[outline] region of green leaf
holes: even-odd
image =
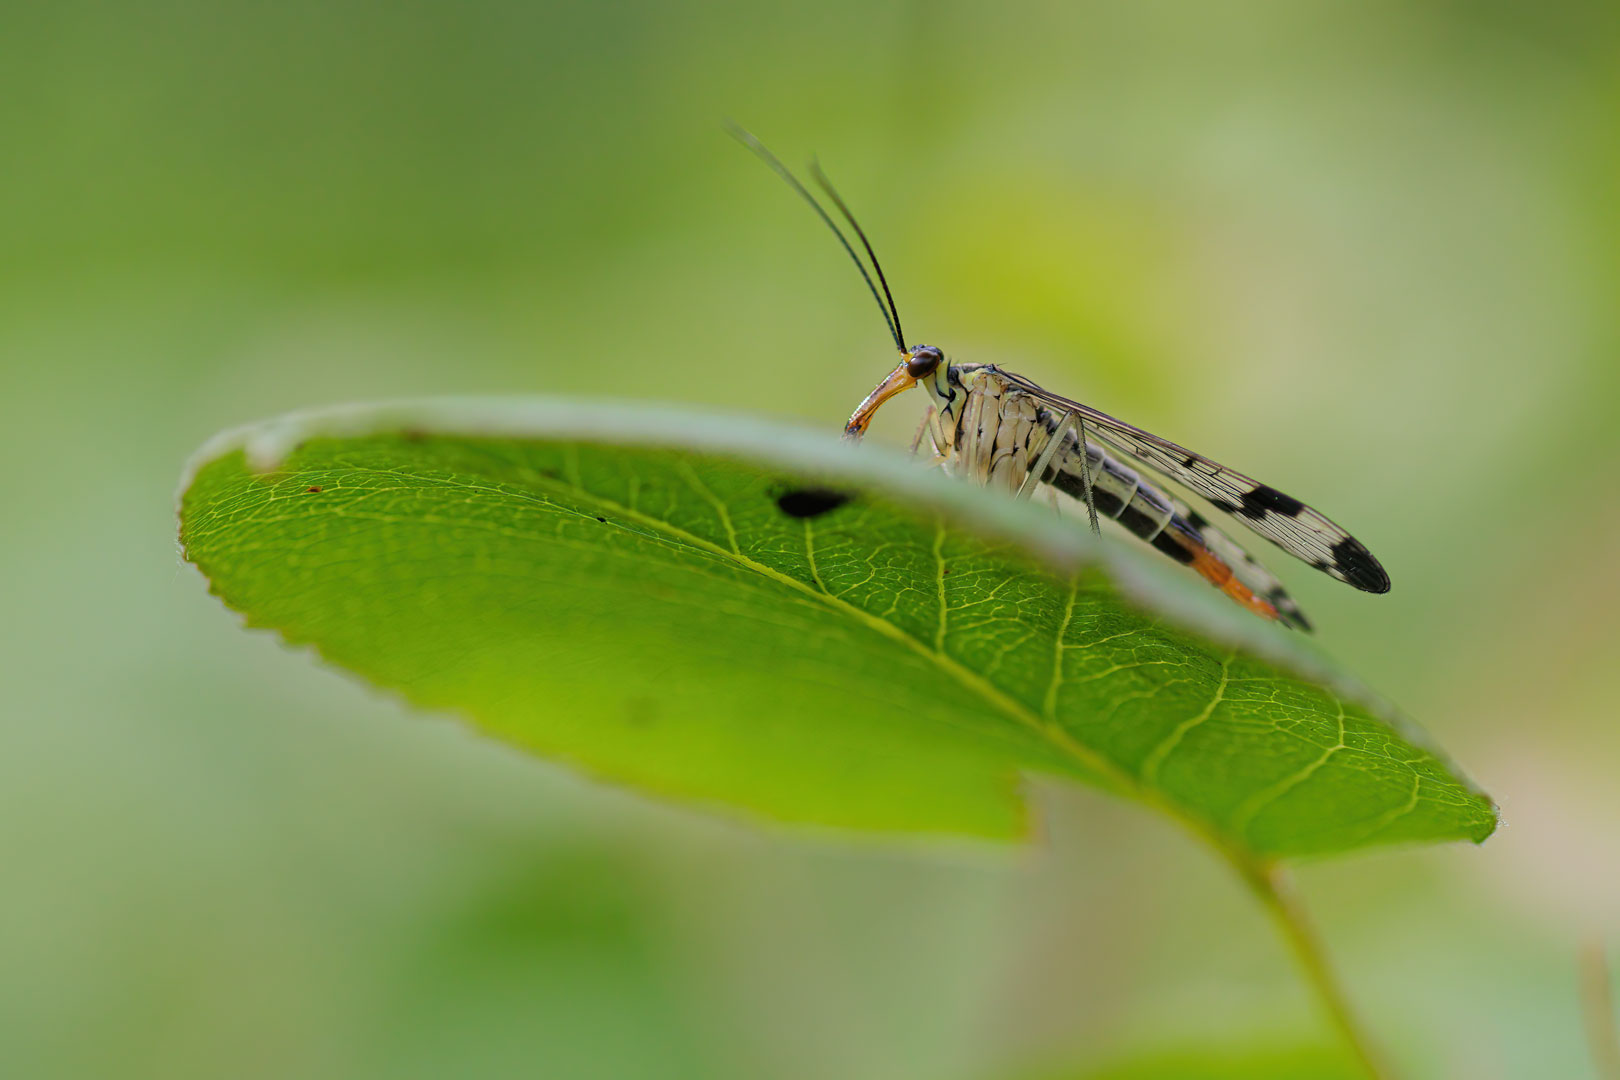
[[[1433,752],[1333,676],[1296,639],[1243,613],[1150,552],[1093,538],[1045,510],[922,470],[904,456],[774,424],[633,406],[563,402],[440,401],[324,410],[224,434],[200,451],[182,491],[182,548],[230,608],[422,707],[455,711],[495,737],[649,792],[746,810],[778,820],[866,830],[1015,837],[1028,831],[1022,778],[1035,773],[1088,780],[1156,806],[1233,852],[1263,857],[1327,853],[1368,845],[1487,837],[1495,825],[1494,807]]]

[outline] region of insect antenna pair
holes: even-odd
[[[877,279],[876,283],[844,233],[815,197],[781,161],[751,133],[734,123],[727,122],[726,130],[768,166],[808,203],[836,237],[859,271],[880,311],[897,350],[903,354],[908,352],[902,332],[897,308],[876,255],[862,228],[818,163],[812,159],[811,175],[852,228],[870,260]],[[882,288],[881,297],[878,288],[879,282]]]
[[[907,349],[897,308],[876,254],[863,229],[817,161],[813,159],[810,166],[811,176],[853,230],[871,263],[871,274],[843,232],[821,204],[784,163],[749,131],[729,121],[726,126],[729,133],[759,158],[805,200],[833,233],[856,266],[881,313],[898,352],[906,358],[927,347]],[[1019,490],[1019,498],[1026,494],[1033,481],[1044,475],[1053,454],[1062,444],[1071,423],[1076,426],[1085,498],[1091,531],[1100,536],[1100,527],[1093,492],[1093,480],[1085,452],[1085,420],[1072,410],[1064,416],[1050,438],[1046,450]],[[861,432],[846,428],[846,434],[857,439]]]

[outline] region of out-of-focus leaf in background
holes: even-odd
[[[1363,1074],[1358,1068],[1333,1051],[1317,1047],[1285,1047],[1236,1048],[1217,1047],[1155,1052],[1116,1062],[1099,1069],[1084,1070],[1060,1069],[1019,1075],[1016,1080],[1350,1080]]]
[[[899,455],[851,455],[835,436],[648,408],[547,401],[382,404],[270,421],[205,448],[181,499],[183,551],[231,608],[420,705],[457,710],[495,736],[650,790],[736,806],[788,821],[861,829],[1017,837],[1027,828],[1020,772],[1086,778],[1143,799],[1246,858],[1262,860],[1405,842],[1484,838],[1495,826],[1494,808],[1439,760],[1363,706],[1234,644],[1185,632],[1171,611],[1134,606],[1118,592],[1124,568],[1156,557],[1123,546],[1113,567],[1037,557],[1042,544],[1083,538],[1033,506],[1002,507],[995,494],[920,475]],[[982,530],[1007,513],[1027,530],[1022,546],[986,540]]]
[[[1022,1060],[1107,1061],[1137,1047],[1314,1031],[1289,961],[1229,875],[1175,830],[1087,791],[1035,785],[1049,855],[954,859],[782,843],[629,799],[397,706],[236,627],[175,555],[170,499],[176,464],[221,426],[333,401],[464,393],[625,395],[776,415],[833,430],[893,359],[858,280],[809,213],[718,129],[734,116],[795,164],[817,151],[879,247],[910,333],[966,360],[994,360],[1311,499],[1369,540],[1397,582],[1377,599],[1281,565],[1330,653],[1413,715],[1501,802],[1506,826],[1490,841],[1304,866],[1298,878],[1369,1022],[1412,1076],[1579,1076],[1585,1068],[1573,959],[1577,937],[1613,935],[1620,904],[1620,725],[1620,567],[1614,559],[1620,351],[1620,9],[1594,0],[1532,4],[882,4],[242,3],[61,1],[8,7],[0,40],[0,456],[0,597],[0,851],[0,1040],[8,1072],[33,1076],[380,1077],[429,1044],[490,1074],[491,1037],[448,1009],[450,982],[548,999],[548,965],[510,965],[490,942],[502,925],[519,953],[551,934],[557,906],[464,931],[546,866],[623,882],[624,948],[601,945],[602,971],[627,973],[626,1007],[572,1020],[583,1041],[649,1039],[644,1075],[914,1080],[1007,1073]],[[500,1045],[523,1067],[542,1059],[552,1032],[538,1022]],[[897,413],[875,437],[904,441],[916,417]]]

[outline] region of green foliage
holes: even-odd
[[[386,958],[389,979],[375,1001],[379,1025],[390,1034],[377,1048],[387,1054],[377,1073],[398,1080],[434,1080],[448,1076],[645,1077],[672,1080],[713,1076],[698,1038],[680,1022],[679,996],[657,964],[659,936],[644,917],[644,895],[651,883],[631,868],[585,845],[540,852],[515,852],[506,873],[459,899],[424,933]]]
[[[490,735],[645,790],[804,823],[868,830],[1015,837],[1028,829],[1020,777],[1038,773],[1090,780],[1163,809],[1230,850],[1260,857],[1329,853],[1372,844],[1485,838],[1495,825],[1494,808],[1443,761],[1350,695],[1297,672],[1292,642],[1239,612],[1207,608],[1200,583],[1159,584],[1153,556],[1091,539],[1042,510],[922,472],[897,456],[745,421],[562,403],[451,403],[328,412],[227,435],[204,450],[182,496],[183,549],[232,609],[421,706],[460,712]]]
[[[1157,1053],[1121,1062],[1096,1070],[1062,1070],[1023,1075],[1019,1080],[1348,1080],[1366,1075],[1341,1053],[1324,1047],[1260,1047],[1247,1049],[1193,1048]]]

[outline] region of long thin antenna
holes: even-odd
[[[906,348],[899,330],[897,319],[891,316],[892,302],[886,307],[874,281],[845,235],[816,199],[781,161],[752,134],[738,125],[728,121],[725,126],[728,132],[764,162],[798,193],[816,212],[821,219],[834,233],[856,266],[878,306],[898,350],[904,352]],[[883,275],[878,269],[879,279]],[[885,281],[884,292],[888,291]]]
[[[903,335],[897,309],[879,262],[872,247],[860,225],[820,166],[819,161],[813,159],[811,165],[812,177],[833,201],[838,209],[855,231],[863,246],[877,275],[892,314],[894,330],[901,350],[905,350]]]

